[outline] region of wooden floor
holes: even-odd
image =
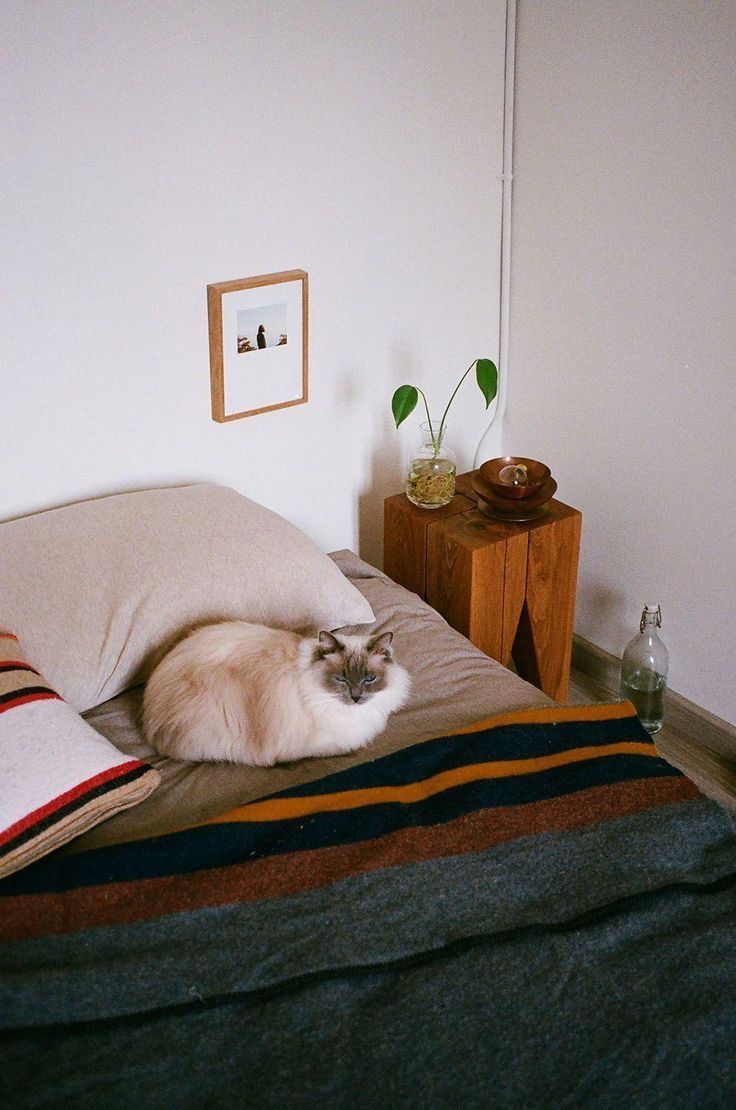
[[[654,738],[661,755],[688,775],[702,791],[736,812],[736,764],[714,751],[698,743],[697,738],[686,734],[667,722],[667,716],[665,712],[665,722]],[[620,694],[579,670],[572,669],[568,704],[584,704],[617,700]]]

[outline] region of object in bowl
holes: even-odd
[[[480,475],[497,496],[509,499],[527,498],[533,496],[551,476],[550,468],[539,461],[522,457],[507,456],[487,461],[480,467]]]
[[[506,486],[525,486],[529,485],[529,480],[527,468],[522,464],[517,465],[509,464],[499,470],[499,481]]]

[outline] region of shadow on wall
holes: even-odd
[[[383,417],[376,436],[377,442],[371,458],[370,471],[367,487],[359,496],[358,513],[358,539],[360,556],[376,567],[383,568],[383,504],[386,497],[403,491],[405,478],[403,447],[391,414],[391,399],[394,391],[400,384],[421,381],[422,372],[412,351],[399,345],[394,347],[390,362],[394,370],[391,381],[385,381],[386,394],[381,399]]]
[[[583,579],[578,583],[578,611],[584,607],[587,614],[594,614],[595,627],[587,630],[594,639],[601,628],[607,627],[613,629],[619,645],[618,655],[622,652],[625,645],[633,634],[634,629],[625,623],[629,600],[622,591],[614,590],[607,585],[597,580]]]
[[[96,490],[83,496],[77,496],[71,499],[41,504],[34,508],[27,511],[0,518],[0,523],[8,523],[45,512],[80,504],[122,494],[142,492],[157,489],[175,489],[205,483],[221,484],[214,479],[200,476],[178,480],[147,481],[131,485],[127,484],[121,484]]]
[[[383,504],[386,497],[403,491],[404,471],[401,443],[394,427],[391,417],[387,414],[381,430],[380,441],[373,450],[370,465],[370,472],[366,488],[358,497],[358,521],[359,555],[373,565],[382,568],[383,564]]]

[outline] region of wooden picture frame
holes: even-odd
[[[308,399],[308,274],[301,269],[207,285],[209,333],[212,419],[221,423],[277,409],[306,403]]]

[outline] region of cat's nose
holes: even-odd
[[[362,696],[362,691],[351,691],[350,696],[354,703],[358,702]]]

